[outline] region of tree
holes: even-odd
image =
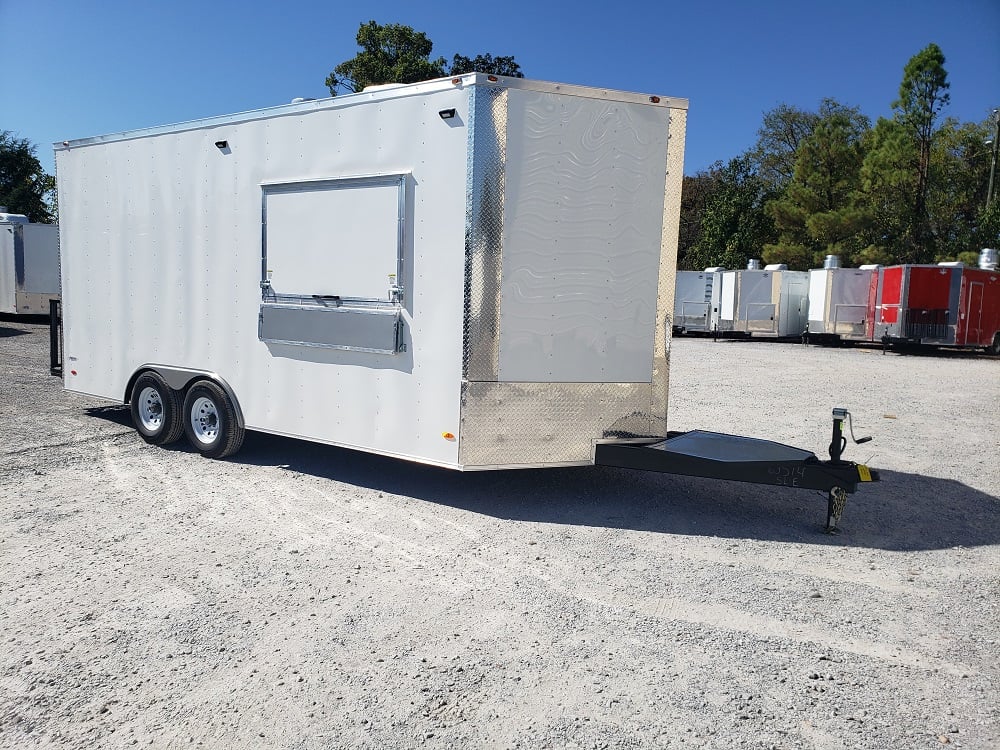
[[[360,26],[356,39],[361,50],[355,57],[336,66],[325,82],[334,97],[340,88],[350,92],[358,92],[370,85],[390,83],[410,83],[445,76],[445,59],[441,57],[431,60],[432,42],[424,33],[415,31],[412,27],[399,24],[389,24],[382,26],[373,20]]]
[[[512,56],[494,56],[490,54],[481,54],[472,59],[455,53],[448,75],[458,75],[475,72],[519,78],[524,78],[519,65]]]
[[[791,180],[794,174],[797,151],[802,140],[810,135],[820,118],[819,114],[803,110],[787,104],[781,104],[764,114],[755,147],[750,152],[750,158],[761,179],[772,188],[783,189]]]
[[[986,142],[993,136],[994,123],[990,118],[978,123],[960,123],[949,117],[936,132],[930,157],[928,202],[927,207],[931,231],[935,239],[936,251],[935,260],[966,260],[974,263],[978,248],[996,245],[999,211],[987,213],[985,205],[990,166],[991,148]]]
[[[36,155],[36,147],[27,140],[18,138],[10,131],[1,131],[0,136],[0,205],[6,206],[8,212],[26,215],[30,221],[46,223],[53,221],[53,215],[48,201],[54,194],[55,182],[53,177],[45,173]]]
[[[931,262],[936,254],[935,239],[928,210],[928,198],[931,188],[931,156],[939,113],[949,100],[947,74],[943,66],[944,57],[938,45],[931,44],[907,62],[891,121],[881,117],[872,131],[862,171],[862,182],[875,218],[873,245],[903,263]]]
[[[691,268],[722,266],[736,269],[745,267],[748,259],[759,257],[765,244],[776,240],[776,234],[772,218],[765,212],[764,207],[767,202],[777,196],[777,192],[764,181],[756,170],[750,157],[746,154],[729,161],[726,165],[715,170],[717,185],[707,200],[702,213],[700,235],[696,243],[687,253],[684,263]]]
[[[689,262],[688,255],[700,240],[703,215],[706,206],[719,186],[719,173],[722,167],[722,162],[717,162],[706,171],[702,171],[693,176],[683,176],[678,247],[678,267],[693,270],[701,270],[704,266],[695,267],[690,264],[698,259],[696,255],[692,255]]]
[[[381,25],[373,20],[360,26],[356,39],[361,50],[352,58],[337,65],[325,82],[332,96],[336,96],[339,90],[350,92],[361,92],[366,86],[389,83],[411,83],[445,76],[473,72],[480,72],[522,78],[523,74],[514,57],[481,54],[471,58],[458,54],[454,55],[449,69],[444,57],[430,59],[434,43],[422,32],[418,32],[409,26],[398,24]]]
[[[905,67],[898,100],[893,103],[897,119],[915,141],[917,146],[917,179],[913,201],[917,224],[916,240],[922,240],[926,237],[927,223],[926,203],[929,184],[931,151],[937,117],[949,100],[947,74],[943,66],[945,59],[940,47],[932,43],[910,60]]]
[[[857,108],[846,106],[827,98],[821,103],[819,115],[811,133],[801,140],[797,150],[793,177],[782,196],[768,203],[767,209],[779,231],[779,242],[765,247],[764,258],[768,263],[785,263],[791,267],[803,269],[820,266],[825,254],[842,255],[849,263],[854,253],[860,249],[858,234],[867,223],[867,211],[859,204],[860,172],[864,153],[862,141],[872,124]]]

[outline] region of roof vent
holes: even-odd
[[[783,271],[788,269],[787,264],[780,263],[782,264],[769,264],[764,267],[764,270],[771,271]]]
[[[761,270],[761,260],[752,258],[748,259],[746,268],[749,270]]]
[[[980,269],[992,271],[997,271],[1000,264],[1000,252],[994,248],[984,248],[980,250],[978,265]]]
[[[825,256],[823,267],[825,269],[835,269],[841,267],[840,257],[834,254],[830,254]]]

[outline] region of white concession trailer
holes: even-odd
[[[716,267],[698,271],[677,271],[675,283],[673,333],[707,333],[713,331],[718,326],[719,303],[721,296],[721,279],[724,268]]]
[[[63,267],[64,381],[68,390],[131,403],[138,428],[153,443],[178,439],[182,427],[201,452],[222,457],[238,448],[242,429],[287,435],[460,469],[592,463],[596,440],[664,436],[667,398],[667,350],[676,253],[686,113],[686,100],[472,74],[181,124],[55,144]]]
[[[867,266],[860,268],[846,268],[834,267],[809,270],[808,336],[811,340],[836,342],[843,341],[871,341],[872,316],[878,275],[876,266]]]
[[[239,449],[245,429],[290,436],[461,470],[600,464],[819,489],[843,495],[862,481],[855,463],[820,462],[812,453],[765,441],[701,432],[667,434],[668,370],[687,102],[681,99],[479,74],[471,74],[222,117],[56,144],[63,291],[62,372],[66,389],[129,404],[137,431],[150,443],[166,444],[182,435],[206,457],[225,457]]]
[[[767,265],[763,270],[751,269],[724,272],[722,276],[719,321],[719,330],[723,332],[757,336],[781,338],[800,337],[806,330],[807,324],[809,285],[809,273],[804,271],[789,271],[783,264]]]
[[[55,224],[31,223],[25,215],[0,212],[0,313],[27,315],[48,315],[50,310],[50,300],[59,298],[60,286],[58,228]]]

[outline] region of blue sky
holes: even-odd
[[[1000,103],[1000,0],[830,0],[826,2],[694,0],[683,2],[618,2],[530,3],[343,2],[191,0],[0,0],[0,14],[5,30],[0,48],[4,94],[0,108],[0,126],[34,142],[44,167],[52,172],[52,142],[284,104],[296,96],[326,97],[325,78],[335,65],[357,53],[355,35],[360,22],[403,23],[425,32],[435,43],[434,55],[490,53],[515,56],[528,77],[688,98],[690,102],[685,169],[687,175],[741,153],[755,141],[762,114],[782,102],[813,109],[824,96],[859,106],[872,119],[890,113],[907,59],[932,41],[942,47],[951,84],[951,104],[946,113],[961,120],[981,120]]]

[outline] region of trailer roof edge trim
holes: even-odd
[[[472,73],[393,87],[268,107],[236,113],[77,139],[60,141],[53,144],[55,152],[89,145],[128,140],[162,134],[230,125],[278,116],[302,114],[314,111],[343,108],[367,102],[392,99],[468,86],[489,86],[537,91],[642,104],[673,109],[688,110],[688,99],[662,96],[578,85]]]

